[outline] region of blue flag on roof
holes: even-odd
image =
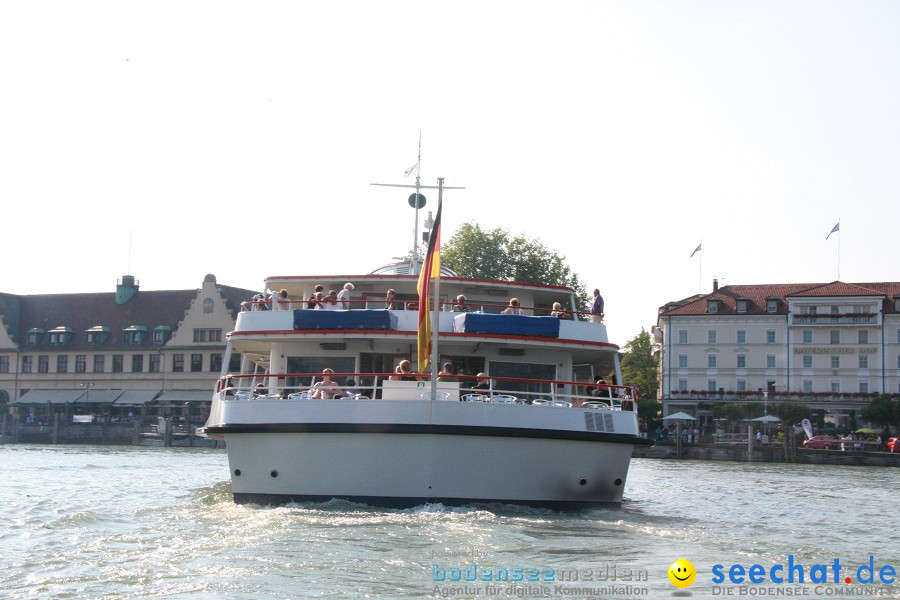
[[[701,242],[692,253],[690,257],[691,259],[697,252],[701,251],[702,247],[702,242]]]
[[[830,236],[830,235],[836,232],[839,232],[840,222],[839,220],[838,223],[834,226],[826,237],[827,241]]]

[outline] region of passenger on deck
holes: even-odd
[[[336,310],[340,308],[337,298],[337,292],[334,290],[330,290],[324,300],[324,308],[327,310]]]
[[[410,360],[403,359],[398,365],[395,370],[395,374],[390,376],[388,380],[412,381],[416,381],[420,379],[413,375]]]
[[[612,390],[608,387],[608,383],[604,377],[598,377],[595,382],[596,386],[590,389],[589,394],[596,397],[603,398],[612,398]]]
[[[331,399],[335,397],[343,395],[341,387],[331,380],[331,375],[333,375],[334,371],[328,367],[323,370],[323,381],[317,383],[313,386],[311,395],[309,396],[313,399]]]
[[[385,309],[390,310],[398,310],[399,308],[398,303],[394,301],[395,295],[395,289],[388,289],[386,296],[386,300]]]
[[[562,319],[572,319],[572,315],[564,311],[560,302],[554,302],[553,306],[553,310],[550,315]]]
[[[448,362],[443,364],[443,369],[438,374],[437,381],[442,382],[454,382],[459,380],[455,376],[454,368],[452,363]]]
[[[470,310],[469,306],[466,304],[467,300],[464,295],[461,294],[456,297],[457,302],[452,308],[452,312],[469,312]]]
[[[595,289],[593,292],[593,298],[590,322],[595,323],[602,323],[604,316],[604,302],[603,298],[600,294],[599,289]]]
[[[520,315],[524,314],[519,305],[519,302],[517,298],[511,298],[508,307],[501,312],[501,314]]]
[[[275,310],[291,310],[291,304],[288,293],[286,289],[281,289],[278,294],[275,303]]]
[[[325,303],[325,294],[321,291],[317,291],[314,296],[314,308],[317,309],[323,310],[326,308]]]
[[[318,294],[322,294],[324,289],[322,285],[316,285],[314,291],[310,296],[307,301],[306,309],[311,309],[322,308],[317,302]]]
[[[350,310],[350,292],[355,288],[354,284],[348,282],[344,285],[342,290],[338,293],[337,298],[339,303],[338,307],[346,310]]]
[[[476,375],[477,384],[471,389],[478,390],[490,390],[490,381],[488,377],[485,373],[481,372]]]

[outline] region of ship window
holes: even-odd
[[[340,356],[317,356],[313,357],[287,357],[287,373],[320,374],[326,368],[330,368],[336,373],[353,373],[356,369],[356,361],[354,357]],[[313,375],[301,377],[286,377],[285,386],[291,388],[296,386],[309,387],[313,382]],[[345,385],[347,377],[339,376],[334,379],[340,385]]]
[[[488,374],[494,377],[510,377],[514,378],[551,380],[556,378],[556,365],[551,365],[520,363],[515,363],[492,361],[489,366]],[[550,383],[532,382],[521,382],[499,381],[495,384],[497,389],[522,395],[524,399],[534,399],[540,394],[549,394],[551,390]]]

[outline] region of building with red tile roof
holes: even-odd
[[[849,282],[730,285],[720,287],[714,280],[713,291],[670,302],[660,307],[654,335],[660,346],[660,392],[665,414],[681,411],[709,420],[708,405],[721,402],[798,402],[826,412],[827,421],[845,425],[850,421],[860,421],[860,409],[878,394],[900,395],[900,282],[854,283]]]

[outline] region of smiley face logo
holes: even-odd
[[[686,588],[693,584],[696,578],[696,570],[693,564],[685,559],[680,558],[670,566],[667,573],[670,581],[673,585],[679,588]]]

